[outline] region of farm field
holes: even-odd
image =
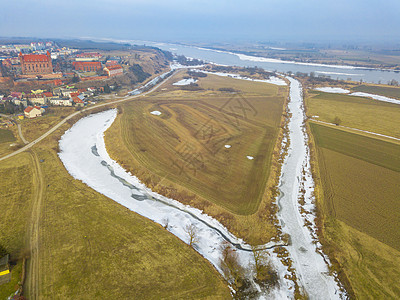
[[[355,92],[363,92],[367,93],[380,95],[385,96],[391,98],[400,99],[400,87],[395,87],[376,85],[359,85],[352,88],[350,89]]]
[[[261,214],[254,215],[258,210],[262,199],[265,205],[270,204],[271,199],[266,199],[265,195],[270,169],[274,167],[272,163],[272,156],[279,131],[287,88],[267,84],[209,75],[197,83],[201,90],[183,92],[180,88],[170,84],[163,88],[163,93],[123,105],[122,112],[106,134],[107,148],[111,156],[155,191],[201,209],[214,216],[235,233],[257,242],[268,241],[275,232],[272,224],[261,220]],[[242,93],[234,94],[218,90],[225,87],[230,87]],[[171,83],[179,80],[185,74],[181,74],[170,79]],[[151,115],[152,111],[160,111],[161,115]]]
[[[13,130],[7,129],[0,129],[0,155],[3,155],[13,151],[12,147],[9,146],[17,141],[16,130],[15,126],[11,129]]]
[[[308,90],[306,94],[305,99],[307,110],[307,117],[318,116],[318,120],[326,122],[333,123],[337,116],[341,121],[340,125],[374,132],[395,137],[400,139],[400,105],[378,101],[367,98],[314,91]]]
[[[7,143],[15,141],[16,139],[12,131],[10,130],[4,129],[0,129],[0,144],[3,143]]]
[[[400,277],[400,235],[398,229],[400,225],[400,204],[397,200],[400,196],[398,185],[400,181],[400,145],[368,137],[313,123],[309,123],[314,138],[317,152],[318,176],[322,191],[319,196],[323,200],[320,204],[325,222],[324,227],[324,244],[328,253],[332,254],[340,263],[357,297],[391,297],[400,295],[395,283]]]
[[[28,259],[27,278],[24,288],[24,294],[30,299],[33,294],[42,299],[53,299],[134,298],[138,299],[167,297],[172,298],[210,298],[225,299],[231,297],[226,283],[214,268],[194,250],[160,226],[136,214],[89,188],[81,182],[73,179],[64,168],[56,153],[59,137],[70,126],[66,123],[60,130],[35,146],[34,150],[16,156],[0,163],[0,173],[3,178],[0,182],[0,189],[7,192],[0,194],[0,199],[3,221],[0,225],[0,242],[11,255],[12,261],[16,263],[15,272],[21,268],[21,258],[29,255],[30,245],[39,245],[34,265]],[[0,295],[9,294],[4,289],[11,285],[0,286]],[[15,292],[15,284],[10,290]],[[36,217],[38,226],[34,227]]]

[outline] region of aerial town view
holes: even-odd
[[[0,25],[0,287],[0,299],[380,299],[400,299],[400,18],[400,1],[388,0],[383,3],[357,0],[349,1],[212,1],[170,0],[37,1],[22,0],[2,3],[3,16]]]

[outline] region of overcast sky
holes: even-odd
[[[100,37],[168,41],[260,41],[333,41],[390,42],[400,45],[400,0],[246,0],[89,0],[1,0],[0,36],[72,37]]]

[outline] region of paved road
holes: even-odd
[[[59,128],[69,120],[85,112],[102,107],[132,100],[136,98],[142,97],[149,94],[157,89],[170,79],[172,75],[165,80],[158,84],[148,91],[141,94],[127,97],[125,97],[122,99],[110,102],[95,105],[73,113],[65,118],[44,134],[35,140],[31,142],[23,147],[7,155],[0,158],[0,161],[7,159],[14,156],[27,150],[47,137]]]

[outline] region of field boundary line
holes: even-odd
[[[317,120],[312,118],[308,119],[313,122],[315,122],[323,124],[330,125],[341,128],[345,128],[348,129],[365,133],[382,137],[392,139],[398,141],[400,141],[400,138],[398,138],[391,136],[386,135],[373,132],[359,129],[345,126],[340,125],[336,125],[336,124],[323,121]]]

